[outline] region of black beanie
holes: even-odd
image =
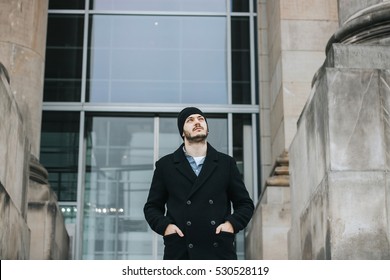
[[[183,137],[183,129],[185,121],[189,116],[193,114],[197,114],[202,115],[205,119],[205,120],[207,124],[207,120],[206,118],[201,110],[195,107],[186,107],[178,114],[177,123],[179,131],[181,137]]]

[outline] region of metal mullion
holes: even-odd
[[[82,242],[83,224],[84,195],[85,189],[85,160],[87,144],[86,142],[85,121],[85,112],[81,106],[80,111],[80,119],[79,142],[78,169],[77,190],[77,218],[75,239],[76,245],[76,250],[75,254],[77,259],[81,259],[83,246]],[[85,5],[85,10],[83,42],[83,53],[82,72],[81,99],[81,103],[85,102],[86,76],[86,68],[87,48],[89,17],[88,19],[89,0],[86,0]]]
[[[255,32],[257,32],[254,27],[254,19],[256,14],[254,12],[254,2],[250,1],[249,5],[250,17],[249,15],[250,41],[250,61],[251,97],[251,104],[254,105],[256,104],[256,84],[257,80],[255,74],[256,73],[255,69],[257,57],[255,55]],[[253,200],[255,205],[257,205],[259,193],[258,192],[258,164],[258,153],[257,140],[258,136],[257,125],[259,112],[257,113],[252,113],[252,147],[253,155],[252,160],[253,192]],[[260,104],[257,109],[260,111]]]
[[[85,122],[85,112],[81,111],[80,112],[79,140],[78,166],[77,185],[77,204],[76,225],[75,238],[74,236],[75,242],[75,259],[81,259],[82,253],[81,251],[82,247],[82,228],[83,228],[82,224],[83,219],[84,199],[85,174],[85,163],[86,147]]]
[[[190,106],[194,106],[194,104],[166,104],[128,103],[119,104],[119,103],[107,105],[103,104],[91,104],[87,103],[87,104],[82,105],[83,110],[87,112],[104,112],[108,111],[112,112],[133,113],[176,113],[184,107]],[[219,105],[199,104],[195,105],[203,109],[201,110],[206,113],[259,113],[258,105]]]
[[[81,91],[81,100],[79,100],[83,103],[85,102],[86,90],[86,85],[87,65],[88,48],[88,44],[89,16],[89,0],[86,0],[84,24],[83,45],[83,49],[82,60],[83,58],[82,65],[82,75],[81,80],[82,78]]]
[[[107,111],[119,113],[126,113],[130,112],[139,113],[153,113],[157,112],[162,113],[176,113],[184,107],[195,105],[193,104],[174,104],[166,103],[168,104],[140,103],[112,103],[108,105],[101,103],[86,103],[82,104],[81,102],[43,102],[43,111],[74,111],[97,112],[107,112]],[[232,105],[198,104],[196,105],[201,108],[206,113],[259,113],[258,105]]]
[[[231,44],[232,46],[231,37],[231,23],[230,4],[230,0],[226,0],[226,5],[227,9],[226,14],[226,31],[227,37],[226,41],[227,48],[227,52],[226,56],[227,60],[227,80],[228,100],[228,104],[231,105],[232,103],[232,67],[231,48],[232,50]]]
[[[160,118],[158,116],[154,118],[154,144],[153,159],[153,163],[154,163],[158,160],[159,156],[159,145],[160,129],[160,125],[159,127],[160,122]],[[158,241],[159,235],[155,232],[153,230],[152,235],[152,257],[153,259],[157,259],[158,255]]]
[[[62,10],[54,9],[52,10],[48,10],[48,14],[80,14],[80,15],[85,13],[87,11],[85,10],[80,9],[70,10]]]
[[[83,106],[82,105],[80,102],[43,102],[42,109],[44,111],[81,111]]]
[[[233,157],[233,115],[232,113],[228,113],[227,119],[228,123],[228,154]]]
[[[258,162],[257,141],[257,114],[253,113],[251,114],[252,120],[252,155],[253,153],[252,160],[252,172],[253,180],[252,178],[253,184],[253,200],[255,205],[257,205],[258,199]]]
[[[255,93],[256,88],[255,83],[256,83],[255,70],[255,58],[256,60],[255,53],[255,44],[254,40],[255,40],[254,32],[257,32],[257,30],[254,30],[254,26],[253,5],[253,1],[250,1],[250,11],[251,13],[249,17],[250,45],[250,70],[251,90],[251,104],[255,105],[256,97],[256,91]]]
[[[149,16],[147,15],[156,16],[204,16],[206,17],[211,16],[215,17],[216,16],[225,17],[227,13],[221,12],[186,12],[164,11],[134,11],[130,10],[126,11],[104,10],[91,10],[90,9],[89,14],[96,15],[135,15],[144,16],[142,15]]]

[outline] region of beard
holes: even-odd
[[[187,131],[184,131],[184,136],[187,140],[188,142],[193,143],[200,143],[205,141],[207,137],[207,133],[197,134],[193,136]]]

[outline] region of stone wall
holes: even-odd
[[[0,63],[0,159],[2,163],[0,170],[0,259],[69,259],[69,237],[66,230],[63,217],[58,205],[56,196],[47,181],[47,172],[35,157],[30,154],[29,143],[22,115],[19,110],[17,102],[10,90],[8,73],[5,67]]]
[[[249,229],[247,247],[248,253],[247,258],[258,259],[287,259],[288,255],[287,235],[290,222],[290,183],[279,185],[282,181],[278,175],[277,167],[279,158],[289,147],[296,132],[296,124],[301,112],[310,93],[313,76],[325,59],[325,45],[338,26],[337,15],[337,0],[324,1],[320,0],[311,1],[305,0],[258,0],[259,37],[260,97],[261,185],[263,194],[258,204]],[[279,178],[272,184],[275,175]]]
[[[8,71],[11,78],[9,82],[11,92],[14,96],[19,108],[20,114],[26,117],[24,119],[26,132],[30,143],[30,151],[35,157],[39,158],[42,105],[46,39],[48,0],[0,0],[0,62],[4,64]]]
[[[390,186],[389,181],[390,157],[389,153],[390,143],[390,54],[389,50],[390,42],[390,1],[357,1],[352,6],[349,1],[339,0],[340,20],[343,24],[332,36],[327,45],[327,59],[314,77],[312,91],[299,120],[297,133],[290,148],[291,195],[292,221],[289,236],[289,259],[390,259]]]
[[[58,206],[57,199],[47,181],[47,173],[44,167],[39,164],[39,154],[41,127],[43,84],[47,22],[48,0],[0,0],[0,56],[1,68],[0,95],[0,159],[2,163],[0,167],[0,214],[1,218],[0,237],[0,259],[68,259],[69,238],[65,228],[64,220]]]
[[[27,225],[27,201],[28,179],[28,165],[30,157],[29,144],[26,135],[24,124],[15,99],[10,90],[7,70],[0,63],[0,161],[2,162],[0,170],[0,259],[29,259],[30,236],[31,232]]]
[[[290,148],[290,160],[292,219],[289,241],[289,259],[390,259],[390,219],[388,211],[390,207],[389,163],[390,133],[389,127],[390,97],[390,64],[388,48],[382,46],[352,45],[333,44],[331,48],[324,66],[316,78],[311,95],[299,121],[297,134]]]

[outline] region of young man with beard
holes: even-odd
[[[145,218],[152,229],[164,237],[164,259],[237,259],[235,244],[235,234],[246,227],[252,216],[254,209],[253,203],[243,182],[235,161],[232,157],[217,151],[206,141],[209,131],[207,121],[202,111],[194,107],[186,107],[179,113],[177,121],[179,132],[184,142],[176,151],[163,157],[157,161],[147,201],[144,207]]]

